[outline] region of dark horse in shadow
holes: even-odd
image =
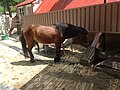
[[[50,26],[38,25],[31,25],[27,27],[28,28],[24,30],[21,35],[20,38],[21,41],[24,54],[25,57],[28,57],[28,53],[29,53],[31,61],[31,62],[35,62],[34,57],[32,53],[32,49],[37,43],[38,42],[44,44],[49,44],[54,43],[56,48],[56,52],[54,60],[54,62],[59,62],[60,60],[60,51],[61,45],[65,39],[71,38],[73,37],[80,36],[81,40],[81,43],[80,44],[86,47],[89,45],[88,36],[88,31],[81,27],[76,26],[71,24],[63,23],[58,23]]]

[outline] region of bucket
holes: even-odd
[[[1,36],[2,40],[7,40],[9,36],[6,34],[2,35]]]

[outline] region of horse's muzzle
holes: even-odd
[[[88,42],[84,44],[84,47],[89,47],[90,45],[90,43]]]

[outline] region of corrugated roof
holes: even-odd
[[[120,1],[120,0],[106,0],[106,2],[115,2]]]
[[[43,13],[51,11],[60,10],[73,8],[86,6],[100,4],[104,3],[104,0],[43,0],[43,1],[39,6],[34,13],[36,14],[41,13]],[[36,0],[25,0],[25,1],[18,4],[15,6],[22,6],[33,2],[34,1]],[[106,0],[106,3],[111,2],[113,2],[120,1],[120,0]]]
[[[17,7],[21,6],[32,3],[32,2],[36,0],[26,0],[16,5]]]
[[[99,4],[103,3],[105,1],[103,0],[43,0],[43,1],[39,7],[38,7],[34,13],[36,14],[39,13],[45,13],[46,12],[58,10],[67,9],[79,7],[92,5]]]

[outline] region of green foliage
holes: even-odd
[[[16,8],[15,7],[11,7],[11,12],[16,12]]]
[[[0,13],[3,12],[4,12],[4,8],[2,7],[0,7]]]
[[[12,7],[19,3],[25,1],[23,0],[0,0],[0,12],[6,12],[4,10],[5,8],[8,12],[9,10],[7,9],[10,9],[11,12],[15,12],[16,11],[15,7]]]

